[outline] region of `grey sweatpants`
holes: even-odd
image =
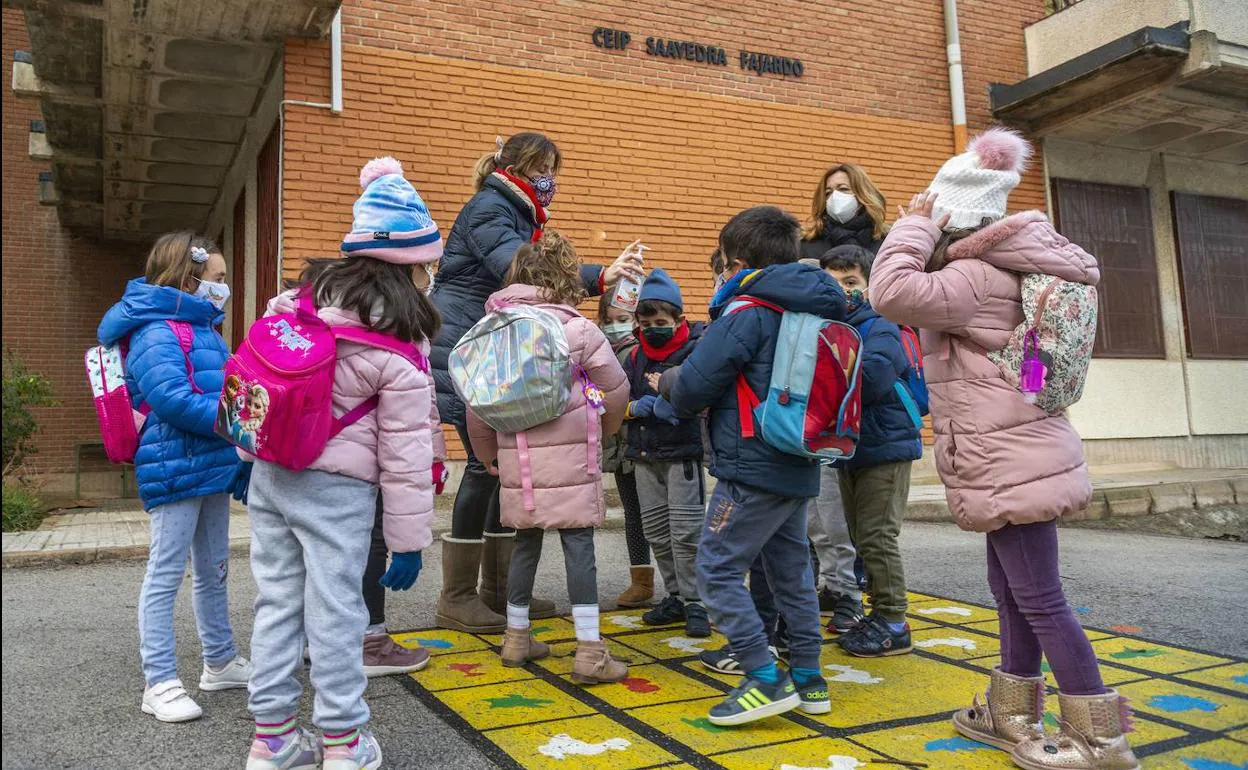
[[[814,502],[808,521],[809,538],[817,553],[823,586],[838,595],[845,596],[860,602],[862,598],[862,592],[858,585],[854,569],[856,551],[851,537],[837,472],[831,465],[821,468],[820,481],[820,493]]]
[[[376,486],[350,477],[313,470],[297,472],[257,460],[251,476],[248,505],[251,528],[251,566],[257,586],[254,627],[251,645],[254,669],[249,686],[248,708],[259,722],[280,723],[296,714],[302,691],[299,676],[305,632],[311,655],[310,679],[315,689],[313,723],[323,731],[346,731],[366,725],[370,712],[362,696],[368,682],[363,671],[362,648],[368,617],[362,594],[363,573],[367,562],[377,494]]]
[[[696,573],[697,550],[705,513],[705,490],[701,464],[694,459],[680,462],[635,462],[635,470],[637,491],[641,509],[643,532],[652,549],[668,594],[679,593],[685,602],[699,601]]]
[[[596,561],[594,543],[594,529],[590,527],[557,530],[561,539],[564,556],[568,595],[572,605],[597,605]],[[539,528],[517,529],[508,578],[508,603],[518,607],[528,607],[531,601],[536,572],[540,558],[545,530]]]

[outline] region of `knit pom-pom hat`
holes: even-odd
[[[425,204],[413,186],[404,178],[401,164],[394,157],[382,157],[370,161],[361,169],[360,182],[363,192],[353,206],[354,219],[352,230],[343,240],[341,250],[346,257],[365,256],[397,264],[428,264],[437,262],[442,255],[443,243],[441,235]]]
[[[971,140],[965,152],[948,160],[937,173],[929,189],[938,195],[933,208],[933,220],[938,222],[947,214],[951,215],[946,230],[979,228],[985,219],[997,220],[1005,217],[1008,195],[1018,184],[1031,154],[1031,146],[1023,136],[1016,131],[998,127],[988,129]]]

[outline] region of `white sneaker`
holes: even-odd
[[[213,691],[246,688],[252,672],[252,664],[246,659],[238,655],[218,671],[213,671],[205,664],[198,687],[202,691]]]
[[[202,709],[187,693],[180,679],[171,679],[148,687],[144,692],[141,709],[145,713],[153,716],[159,721],[169,723],[183,722],[197,719],[202,716]]]

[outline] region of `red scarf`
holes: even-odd
[[[644,330],[640,330],[637,335],[642,349],[647,359],[653,362],[662,362],[682,348],[688,341],[690,334],[690,328],[687,321],[678,326],[672,339],[662,347],[654,348],[645,339]]]
[[[499,168],[495,171],[516,187],[527,196],[536,213],[535,220],[535,229],[530,242],[535,243],[539,241],[543,234],[544,226],[548,219],[548,214],[538,201],[534,189],[527,181],[511,174],[504,169]]]

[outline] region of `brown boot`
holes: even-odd
[[[618,682],[624,679],[628,672],[626,665],[613,659],[603,641],[587,642],[577,641],[573,670],[571,677],[574,682],[585,685]]]
[[[654,569],[650,566],[631,566],[630,571],[631,584],[617,599],[617,606],[625,608],[636,608],[650,605],[654,596]]]
[[[530,661],[538,660],[547,657],[550,651],[547,645],[533,638],[529,628],[515,628],[508,626],[505,631],[501,653],[503,666],[518,667]]]
[[[1061,728],[1058,734],[1017,744],[1012,751],[1012,758],[1016,765],[1028,770],[1138,770],[1139,763],[1129,746],[1125,735],[1130,729],[1127,702],[1115,690],[1100,695],[1076,696],[1059,693]]]
[[[443,588],[437,604],[436,623],[438,627],[473,633],[502,633],[506,626],[506,618],[490,610],[481,600],[477,593],[478,574],[483,544],[481,540],[460,540],[444,535],[442,539],[442,550]]]
[[[505,616],[508,590],[508,576],[515,539],[515,533],[488,533],[484,534],[484,546],[481,563],[481,599],[488,608],[498,614]],[[554,617],[557,613],[554,601],[531,597],[529,607],[529,619],[542,619]]]
[[[966,738],[1008,751],[1021,742],[1041,738],[1043,734],[1042,723],[1044,696],[1044,677],[1019,677],[1003,672],[999,668],[992,671],[989,689],[985,695],[986,705],[981,704],[977,694],[971,707],[954,712],[952,719],[955,729]]]

